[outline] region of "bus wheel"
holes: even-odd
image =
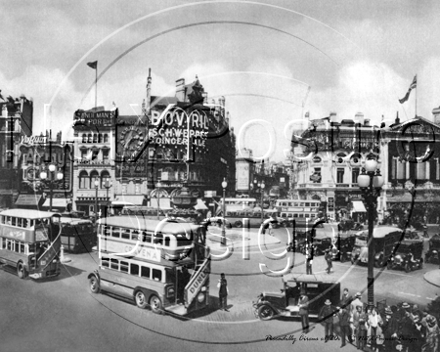
[[[242,222],[240,221],[236,221],[234,224],[235,227],[240,228],[242,227]]]
[[[160,298],[154,295],[150,297],[150,306],[152,311],[157,314],[161,314],[162,312],[162,304]]]
[[[139,308],[144,309],[147,307],[147,300],[145,295],[143,291],[140,290],[135,293],[135,300],[136,304]]]
[[[274,311],[270,306],[266,305],[263,305],[258,308],[258,313],[257,313],[260,320],[266,321],[272,319],[274,315]]]
[[[25,268],[22,262],[20,261],[17,265],[17,274],[20,279],[25,279],[27,275],[26,269]]]
[[[95,275],[91,276],[89,280],[90,288],[91,292],[94,293],[99,293],[100,291],[100,286],[99,281]]]

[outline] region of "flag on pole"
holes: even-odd
[[[411,84],[405,96],[401,99],[399,99],[399,101],[401,104],[405,103],[408,99],[412,89],[415,89],[417,86],[417,75],[415,75]]]
[[[95,62],[88,62],[87,64],[90,68],[94,69],[98,69],[97,68],[98,61],[93,61]]]

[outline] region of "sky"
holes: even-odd
[[[115,103],[121,115],[140,113],[149,68],[152,68],[152,95],[173,96],[175,92],[175,81],[183,77],[189,84],[197,75],[211,101],[224,95],[232,126],[239,141],[239,148],[252,149],[255,157],[268,157],[274,161],[283,161],[289,148],[291,132],[308,126],[307,111],[310,119],[323,118],[336,111],[338,119],[353,119],[357,111],[378,125],[383,117],[388,124],[392,123],[398,113],[401,120],[411,119],[416,114],[432,120],[432,109],[440,105],[440,1],[387,0],[277,1],[188,1],[56,0],[23,1],[1,0],[0,5],[0,25],[2,49],[0,55],[0,87],[2,95],[17,97],[23,94],[34,101],[34,135],[49,128],[56,132],[62,129],[64,140],[72,137],[72,119],[75,110],[93,108],[95,71],[87,66],[87,62],[98,60],[98,105],[111,109]],[[405,95],[415,74],[419,83],[406,103],[400,104],[398,100]]]

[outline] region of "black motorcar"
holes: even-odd
[[[348,231],[349,232],[339,234],[336,243],[335,248],[336,246],[337,251],[332,251],[332,260],[339,260],[342,262],[349,261],[351,258],[351,254],[354,247],[356,237],[354,232]]]
[[[413,240],[404,240],[397,245],[392,256],[390,258],[387,265],[387,269],[400,269],[409,272],[416,269],[423,269],[423,240],[415,239]]]
[[[259,295],[256,302],[253,302],[254,313],[256,317],[262,320],[269,320],[275,317],[294,317],[298,316],[299,310],[298,302],[301,290],[303,289],[309,300],[309,318],[317,318],[320,310],[328,298],[333,304],[337,304],[340,299],[340,283],[331,277],[320,275],[292,274],[284,275],[282,280],[283,286],[280,293],[272,293],[264,292]]]

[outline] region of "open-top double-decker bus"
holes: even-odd
[[[51,277],[59,275],[60,271],[60,265],[59,256],[61,244],[61,232],[60,215],[56,213],[35,210],[23,209],[11,209],[0,212],[0,262],[6,265],[16,268],[18,277],[24,279],[27,275],[35,279]]]
[[[206,245],[206,228],[202,225],[198,225],[173,219],[154,220],[139,216],[121,216],[102,219],[98,221],[98,234],[99,268],[89,275],[90,288],[92,292],[96,293],[102,290],[134,300],[137,306],[141,308],[150,307],[153,312],[158,313],[166,311],[178,315],[183,315],[207,307],[209,300],[209,286],[210,258],[209,251]]]

